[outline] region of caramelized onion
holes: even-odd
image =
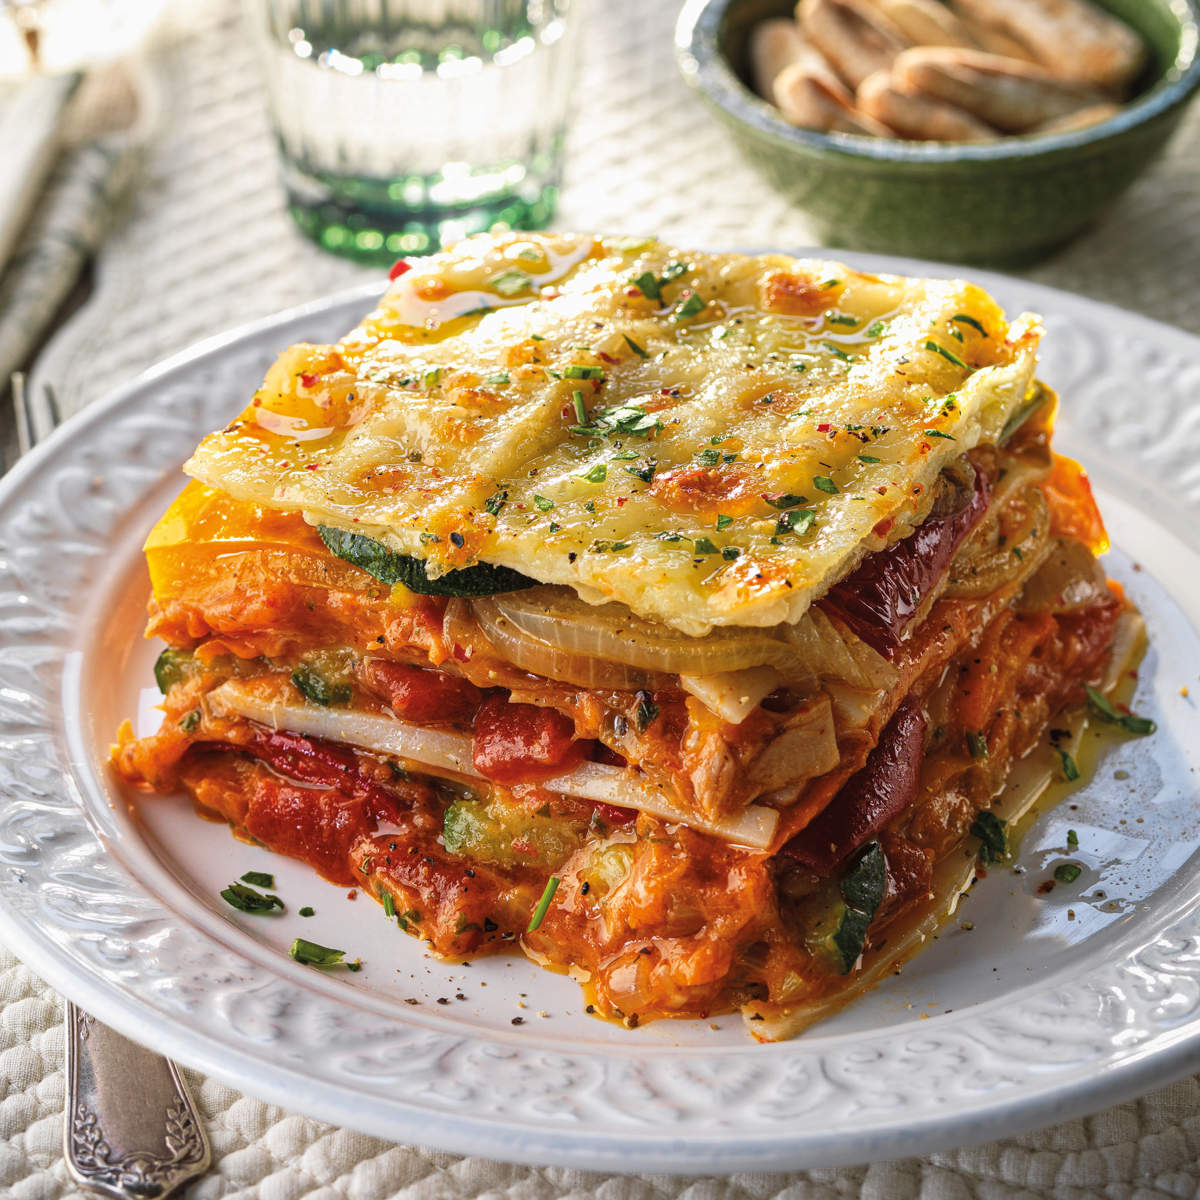
[[[637,617],[626,608],[618,604],[589,605],[565,589],[546,587],[476,600],[473,608],[486,631],[502,619],[509,629],[564,652],[652,672],[699,675],[729,672],[767,665],[779,670],[785,681],[812,677],[798,662],[796,651],[770,631],[750,628],[717,628],[702,637],[693,637]]]
[[[1083,611],[1105,599],[1109,594],[1105,572],[1086,545],[1073,538],[1056,540],[1044,563],[1025,585],[1017,606],[1020,611],[1059,614]]]
[[[969,538],[953,562],[950,579],[944,594],[954,598],[979,598],[990,595],[1030,568],[1047,546],[1050,528],[1049,509],[1043,494],[1038,487],[1028,487],[1021,499],[1027,507],[1027,513],[1016,530],[1010,532],[1001,545],[998,535],[999,521],[991,521]]]

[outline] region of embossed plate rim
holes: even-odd
[[[774,1118],[754,1128],[747,1111],[707,1127],[583,1129],[482,1116],[454,1116],[399,1102],[390,1105],[308,1070],[269,1063],[270,1047],[257,1049],[189,1029],[165,1001],[142,1001],[137,988],[155,989],[165,982],[128,965],[105,974],[87,970],[22,912],[34,889],[36,858],[19,881],[11,868],[0,872],[0,935],[54,985],[115,1028],[277,1104],[387,1137],[399,1136],[455,1151],[507,1159],[622,1171],[719,1172],[827,1165],[930,1151],[948,1144],[982,1140],[1098,1108],[1200,1067],[1200,1017],[1172,1027],[1167,1018],[1153,1034],[1153,1045],[1039,1074],[1029,1069],[1024,1092],[1019,1083],[954,1112],[938,1111],[936,1104],[916,1116],[908,1109],[893,1117],[876,1110],[852,1128],[793,1133]],[[154,403],[155,385],[180,382],[236,347],[277,343],[277,334],[311,319],[358,312],[378,295],[378,285],[365,285],[220,335],[164,362],[68,423],[0,483],[0,518],[26,488],[52,479],[84,435],[105,430],[105,417],[125,410],[126,418]],[[1200,364],[1200,340],[1151,319],[1017,279],[902,259],[816,251],[871,270],[970,276],[1005,299],[1018,296],[1030,307],[1143,336]],[[781,1087],[791,1065],[825,1069],[825,1055],[848,1041],[840,1036],[822,1046],[796,1041],[781,1047],[746,1047],[745,1061]],[[157,913],[154,900],[110,858],[104,865],[113,896],[166,924],[183,925],[172,913]],[[636,1060],[646,1049],[631,1042],[629,1051],[606,1049],[591,1055],[609,1088],[639,1081]],[[551,1049],[538,1066],[538,1049],[501,1037],[473,1039],[500,1063],[516,1059],[546,1073],[562,1055]],[[703,1059],[725,1062],[742,1056],[727,1046],[709,1052],[675,1049],[668,1058],[703,1079]],[[1195,883],[1176,889],[1169,911],[1152,924],[1156,931],[1182,910],[1194,917]],[[1189,545],[1188,514],[1160,505],[1164,525]],[[968,1020],[965,1012],[957,1018],[937,1017],[920,1031],[930,1040]],[[337,1006],[328,995],[294,998],[312,1007]],[[291,979],[283,979],[279,994],[308,991]],[[73,778],[68,776],[65,813],[69,813]],[[206,936],[192,923],[190,932],[203,943]],[[896,1034],[917,1041],[910,1026]],[[162,1023],[146,1024],[147,1014],[156,1013]],[[1031,985],[1012,994],[1024,996],[1040,986]]]

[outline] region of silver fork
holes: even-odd
[[[64,1150],[69,1171],[82,1186],[116,1200],[157,1200],[210,1167],[211,1155],[208,1140],[185,1082],[174,1062],[129,1040],[67,1001],[65,1016],[67,1095],[64,1118]],[[32,403],[23,375],[15,374],[11,380],[18,454],[23,455],[62,421],[55,394],[47,384],[40,409]]]

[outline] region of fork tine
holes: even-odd
[[[23,456],[31,450],[35,440],[33,427],[32,414],[29,407],[24,374],[16,371],[11,378],[11,384],[17,440],[19,454]]]

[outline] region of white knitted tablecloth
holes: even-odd
[[[99,262],[94,296],[42,354],[35,382],[51,380],[69,412],[196,340],[373,276],[318,251],[294,230],[283,208],[255,65],[235,0],[182,3],[148,60],[161,89],[162,118],[145,174]],[[959,1200],[1021,1197],[1130,1200],[1200,1195],[1200,1079],[1188,1080],[1096,1116],[983,1147],[857,1168],[717,1179],[600,1176],[583,1172],[515,1166],[394,1145],[287,1113],[192,1073],[191,1080],[213,1142],[215,1168],[187,1191],[188,1200],[507,1198],[514,1200],[596,1197],[600,1200],[811,1200],[855,1196],[894,1200]],[[676,0],[592,0],[578,75],[567,179],[557,223],[562,228],[661,233],[684,245],[800,247],[812,243],[805,220],[753,173],[676,76],[670,48]],[[1031,278],[1105,299],[1200,333],[1200,106],[1167,154],[1100,227],[1029,274]],[[18,1200],[52,1200],[79,1195],[66,1176],[61,1150],[63,1094],[61,1000],[30,970],[0,948],[0,1195]]]

